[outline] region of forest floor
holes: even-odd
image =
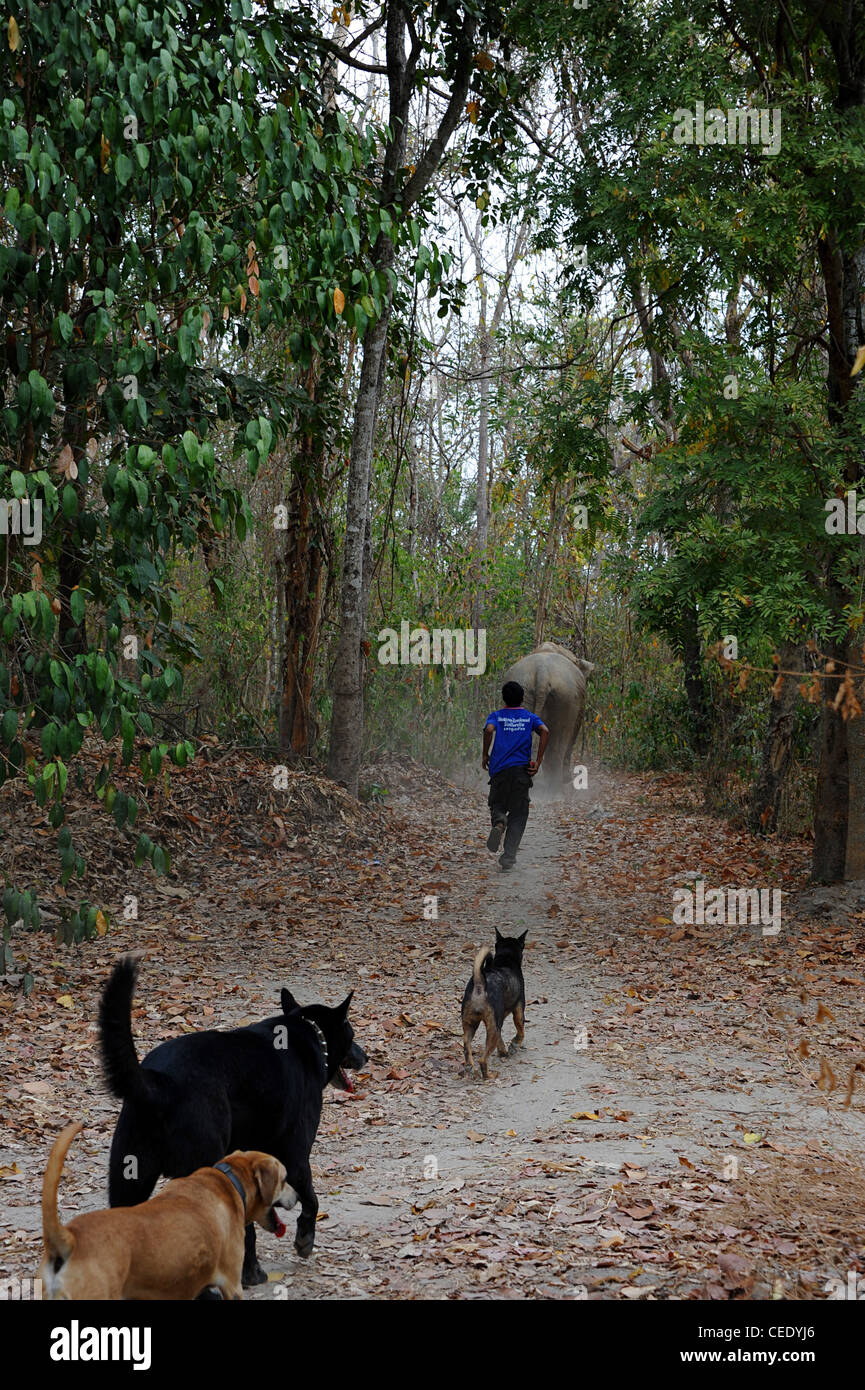
[[[315,1252],[302,1262],[289,1243],[260,1233],[259,1253],[272,1281],[246,1297],[357,1298],[823,1299],[850,1283],[865,1295],[865,1075],[854,1071],[865,1059],[865,887],[807,888],[808,844],[757,840],[703,813],[698,793],[684,776],[614,774],[591,767],[588,790],[547,801],[539,784],[516,870],[505,874],[486,850],[485,780],[473,772],[462,787],[412,763],[366,770],[388,792],[387,807],[360,805],[312,775],[295,777],[288,792],[262,792],[267,768],[253,757],[214,757],[173,775],[171,795],[145,809],[138,828],[175,835],[171,879],[128,869],[129,845],[82,800],[69,820],[89,851],[87,890],[93,902],[138,895],[138,921],[115,920],[108,935],[74,948],[56,946],[48,932],[15,935],[16,969],[31,969],[36,985],[25,999],[16,973],[0,983],[3,1091],[0,1097],[0,1281],[35,1275],[40,1255],[39,1190],[50,1141],[65,1121],[82,1118],[87,1128],[68,1156],[60,1197],[63,1215],[104,1205],[106,1154],[118,1108],[100,1081],[95,1028],[98,989],[122,949],[145,949],[133,1021],[140,1053],[179,1031],[238,1025],[273,1012],[284,984],[303,1002],[338,1003],[351,988],[354,1031],[371,1059],[352,1096],[328,1090],[312,1164],[321,1207]],[[526,931],[526,1050],[496,1060],[488,1083],[463,1076],[459,1005],[474,954],[499,928],[506,936]],[[699,877],[709,886],[782,888],[781,931],[765,936],[759,925],[676,925],[672,890]],[[52,861],[42,813],[24,791],[0,794],[0,844],[7,869]]]

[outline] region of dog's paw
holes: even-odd
[[[297,1254],[302,1258],[307,1259],[311,1254],[314,1247],[314,1232],[302,1234],[298,1233],[294,1243]]]
[[[247,1288],[256,1286],[268,1282],[267,1275],[260,1263],[256,1260],[254,1265],[244,1265],[241,1277],[242,1286]]]

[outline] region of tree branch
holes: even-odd
[[[403,189],[399,200],[402,212],[406,212],[421,196],[440,164],[445,148],[463,113],[472,73],[472,61],[475,24],[470,22],[463,31],[461,52],[457,65],[450,99],[435,136],[417,164],[414,172]]]

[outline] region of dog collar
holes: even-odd
[[[326,1077],[328,1073],[329,1067],[328,1047],[325,1036],[322,1030],[314,1020],[304,1015],[304,1020],[312,1027],[315,1032],[323,1050]]]
[[[229,1179],[242,1200],[244,1217],[246,1214],[246,1193],[244,1187],[235,1171],[231,1167],[228,1163],[222,1161],[214,1165],[215,1169],[225,1174]]]

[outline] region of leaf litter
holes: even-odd
[[[95,1025],[99,988],[121,950],[145,950],[133,1022],[140,1052],[181,1031],[238,1025],[274,1011],[282,984],[306,1001],[335,1003],[353,988],[352,1022],[371,1060],[353,1095],[328,1091],[313,1157],[322,1229],[310,1262],[262,1232],[264,1266],[296,1298],[823,1298],[831,1280],[865,1268],[859,1227],[864,1200],[865,1080],[861,995],[865,966],[865,911],[842,895],[820,903],[806,887],[808,845],[755,840],[703,813],[686,778],[590,772],[591,791],[548,803],[538,787],[517,871],[506,877],[484,850],[486,811],[481,784],[462,787],[407,759],[365,770],[364,780],[388,789],[385,805],[361,803],[313,772],[290,772],[286,790],[275,791],[267,761],[214,747],[140,808],[138,828],[170,842],[174,867],[168,880],[130,866],[129,842],[75,792],[68,820],[89,864],[80,891],[112,911],[109,933],[79,948],[57,946],[49,933],[15,934],[15,970],[0,985],[5,1085],[0,1102],[0,1277],[30,1277],[40,1260],[39,1188],[50,1141],[67,1119],[84,1119],[87,1132],[66,1165],[60,1203],[66,1215],[103,1205],[107,1150],[118,1107],[101,1087]],[[474,953],[497,928],[509,935],[527,928],[527,1050],[498,1060],[488,1084],[463,1077],[459,1003]],[[751,926],[673,926],[671,891],[699,874],[710,884],[784,888],[783,931],[767,939]],[[54,843],[25,788],[0,791],[4,862],[52,895]],[[138,920],[123,921],[123,898],[138,897]],[[18,983],[26,970],[36,979],[28,998]],[[246,1296],[270,1297],[269,1284]]]

